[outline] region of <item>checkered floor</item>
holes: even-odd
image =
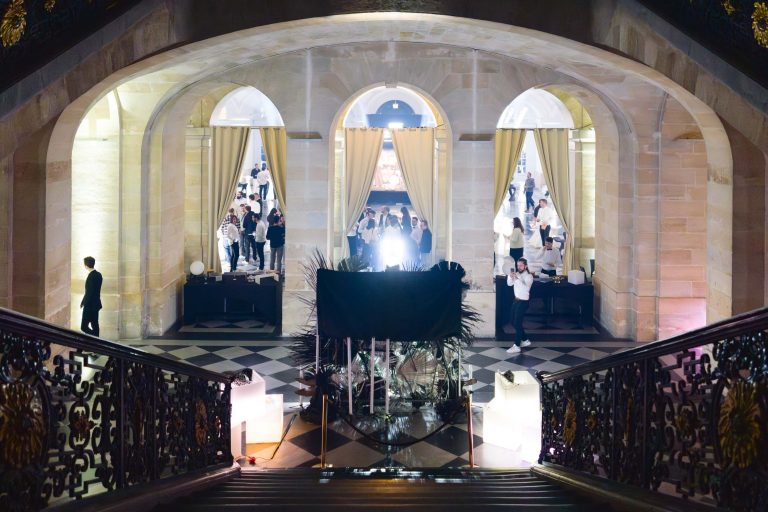
[[[298,416],[299,398],[295,393],[299,386],[291,350],[279,342],[212,341],[176,342],[165,340],[151,340],[131,345],[147,352],[179,360],[217,372],[237,370],[246,367],[252,368],[264,378],[268,393],[283,393],[285,405],[284,427],[295,417],[284,442],[274,454],[277,445],[247,445],[248,454],[256,457],[256,468],[277,468],[311,466],[318,463],[321,433],[318,425],[305,422]],[[538,432],[531,432],[523,448],[513,451],[483,441],[482,406],[493,398],[494,375],[496,371],[555,371],[597,359],[634,344],[625,342],[537,342],[518,356],[512,357],[505,352],[508,345],[493,341],[479,341],[464,353],[463,365],[466,371],[472,366],[473,377],[479,381],[472,387],[475,406],[473,413],[475,463],[481,467],[525,467],[533,463],[537,456]],[[408,447],[387,447],[364,438],[340,419],[330,424],[327,461],[336,466],[371,467],[449,467],[469,464],[467,424],[450,425],[424,441]],[[377,437],[387,436],[390,441],[402,442],[425,436],[443,424],[432,409],[424,406],[420,410],[393,415],[388,423],[378,416],[355,419],[358,428]],[[244,467],[252,467],[242,460]]]
[[[131,345],[147,352],[178,360],[216,372],[235,371],[246,367],[251,368],[265,379],[268,393],[284,393],[286,402],[299,401],[294,391],[300,387],[296,380],[298,374],[290,348],[276,344],[281,342],[240,342],[236,341],[218,342],[209,341],[187,342],[174,342],[167,340],[150,340]],[[505,352],[509,345],[491,341],[478,341],[463,354],[463,366],[467,372],[472,365],[473,376],[478,382],[473,387],[476,402],[482,403],[491,399],[495,372],[528,370],[533,373],[537,371],[555,371],[597,359],[616,351],[634,345],[626,342],[590,342],[589,346],[576,342],[536,342],[514,358]]]

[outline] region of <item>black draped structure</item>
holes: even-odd
[[[453,270],[418,272],[341,272],[325,269],[318,269],[316,298],[319,336],[328,338],[387,339],[398,341],[435,340],[461,336],[462,272]]]

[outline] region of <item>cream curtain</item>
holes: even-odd
[[[383,129],[377,128],[346,128],[344,132],[345,138],[345,208],[345,235],[353,226],[367,202],[376,167],[383,147]],[[348,246],[344,244],[344,253],[348,252]]]
[[[510,184],[520,157],[525,137],[526,130],[522,129],[497,129],[495,137],[494,194],[494,215],[499,211]]]
[[[221,272],[221,263],[218,250],[218,239],[217,234],[224,217],[231,205],[242,168],[250,133],[250,127],[240,127],[214,126],[212,130],[212,146],[211,165],[209,169],[209,195],[208,268],[212,268],[217,272]]]
[[[275,193],[281,211],[285,213],[287,207],[285,198],[286,186],[286,173],[287,147],[286,132],[284,127],[260,127],[260,133]]]
[[[571,203],[571,188],[569,170],[568,147],[568,129],[534,129],[534,136],[542,167],[543,172],[554,208],[567,234],[565,253],[563,264],[565,273],[574,268],[574,239],[571,221],[573,209]]]
[[[427,220],[430,228],[434,234],[433,211],[434,198],[433,193],[434,143],[434,128],[392,129],[393,143],[398,162],[402,171],[408,194],[419,217]]]

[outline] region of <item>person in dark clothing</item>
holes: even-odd
[[[246,206],[246,213],[243,219],[244,238],[244,244],[246,247],[242,250],[247,264],[249,260],[248,254],[252,256],[252,261],[255,263],[257,252],[256,240],[255,240],[254,235],[257,225],[256,213],[250,210],[250,206]]]
[[[282,270],[282,262],[284,254],[285,236],[285,232],[284,217],[276,214],[273,220],[274,222],[269,227],[267,231],[266,237],[270,242],[270,270],[276,270],[279,274]]]
[[[420,222],[420,226],[422,231],[419,246],[420,260],[423,266],[427,267],[432,265],[431,253],[432,249],[432,234],[429,228],[428,221],[423,218]]]
[[[103,280],[102,274],[95,270],[95,259],[90,256],[84,258],[84,265],[88,272],[88,275],[85,282],[85,293],[80,306],[83,310],[81,325],[81,330],[86,333],[95,336],[99,336],[99,312],[102,308],[102,304],[100,298],[100,291],[102,286]]]

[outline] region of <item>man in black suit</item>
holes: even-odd
[[[98,318],[100,309],[102,309],[102,304],[100,298],[100,292],[103,280],[101,273],[94,269],[95,261],[93,257],[89,256],[84,258],[84,264],[88,272],[87,278],[85,282],[85,293],[80,306],[83,310],[81,325],[81,330],[88,334],[99,336],[99,323]]]

